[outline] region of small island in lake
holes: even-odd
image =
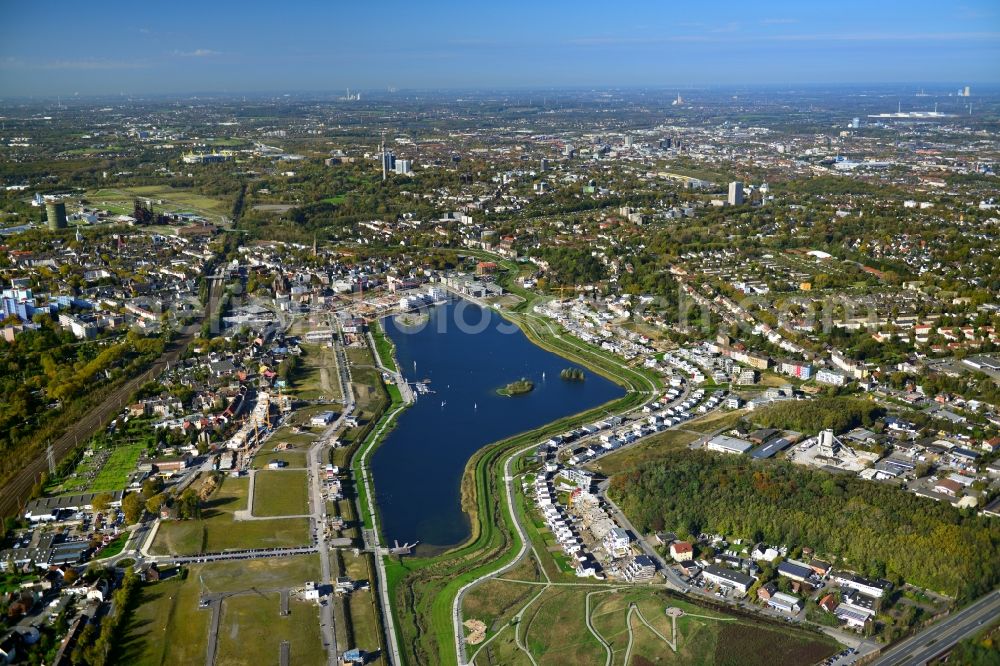
[[[499,395],[511,397],[528,393],[532,391],[534,387],[533,382],[525,378],[520,379],[510,383],[496,391]]]
[[[564,368],[560,373],[560,377],[564,380],[569,381],[582,381],[586,378],[583,369],[576,367]]]

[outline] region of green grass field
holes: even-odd
[[[285,392],[301,400],[319,401],[330,403],[338,402],[343,398],[338,375],[336,355],[332,349],[318,344],[302,343],[302,348],[305,353],[301,356],[302,363],[301,367],[297,372],[291,387]]]
[[[477,619],[487,624],[487,637],[495,633],[533,596],[541,589],[530,585],[520,585],[501,580],[491,579],[472,588],[463,598],[462,612],[465,619]],[[543,581],[535,558],[529,555],[511,570],[503,574],[503,578],[531,581]],[[470,646],[470,653],[476,648]]]
[[[200,595],[197,579],[189,576],[186,581],[177,577],[142,587],[138,606],[130,618],[121,644],[120,663],[138,666],[164,666],[176,664],[204,663],[211,612],[197,607]]]
[[[255,483],[253,503],[253,515],[258,516],[278,516],[303,515],[308,513],[308,495],[307,472],[303,470],[262,470],[255,473]]]
[[[743,664],[749,666],[793,666],[820,661],[840,648],[835,641],[824,635],[767,621],[738,616],[689,602],[652,587],[628,587],[564,586],[545,589],[537,599],[533,599],[542,588],[497,580],[493,593],[503,598],[520,595],[531,601],[516,628],[523,643],[538,666],[556,666],[569,663],[604,664],[607,652],[586,623],[587,596],[590,595],[590,617],[593,629],[611,648],[613,666],[629,666],[633,664]],[[490,635],[496,637],[477,656],[476,663],[489,664],[520,663],[528,658],[513,640],[514,627],[508,625],[506,616]],[[663,639],[674,640],[671,622],[665,612],[669,607],[678,608],[685,614],[677,620],[676,653]],[[629,620],[629,609],[633,605],[660,636],[634,616]],[[531,594],[501,589],[502,585],[527,588]],[[479,648],[470,647],[470,655]]]
[[[289,601],[289,616],[280,615],[279,593],[250,593],[226,598],[222,607],[216,664],[222,666],[246,664],[249,655],[262,662],[278,662],[280,642],[287,641],[290,646],[289,651],[290,663],[319,665],[327,662],[319,622],[319,610],[317,604],[293,600]]]
[[[119,663],[141,666],[204,663],[211,611],[197,607],[203,589],[207,592],[237,592],[299,586],[320,576],[319,559],[314,554],[293,557],[190,565],[186,578],[178,575],[142,587],[138,606],[130,618],[122,640]],[[317,612],[314,606],[291,604],[292,614],[283,620],[296,619],[287,624],[303,636],[292,645],[293,663],[304,663],[304,647],[321,654],[321,640],[317,648],[311,641],[311,636],[318,636],[319,624],[308,614]],[[270,617],[266,629],[250,624],[246,630],[265,635],[272,628]],[[273,619],[278,620],[278,605],[275,597]],[[277,661],[277,646],[272,660],[269,656],[267,661]],[[240,641],[248,641],[252,638],[243,634]],[[220,649],[224,637],[220,629]]]
[[[145,447],[140,444],[116,446],[88,489],[92,492],[99,492],[126,489],[129,475],[134,472],[139,458]]]
[[[399,371],[393,358],[394,347],[392,342],[385,334],[381,321],[374,321],[370,328],[373,339],[375,343],[375,350],[383,366],[394,371]]]
[[[645,462],[655,459],[665,452],[681,448],[698,439],[698,435],[682,430],[666,430],[603,457],[587,466],[608,476],[612,476],[623,471],[636,468]]]
[[[282,451],[266,450],[262,450],[255,454],[252,463],[253,469],[265,469],[271,460],[281,460],[286,462],[289,468],[305,468],[307,464],[307,451],[303,449],[287,449]]]
[[[151,548],[153,554],[179,556],[260,547],[279,547],[303,545],[309,543],[309,522],[307,518],[235,522],[234,511],[246,509],[249,478],[225,478],[220,488],[204,503],[201,520],[171,521],[161,521]]]

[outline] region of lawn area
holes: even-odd
[[[286,392],[301,400],[332,402],[338,402],[343,398],[338,375],[336,354],[330,347],[318,344],[302,343],[303,354],[300,358],[302,362],[301,367],[297,371],[291,385]]]
[[[200,594],[197,578],[189,576],[187,580],[183,580],[178,576],[142,587],[138,606],[130,618],[122,640],[120,663],[138,666],[162,666],[172,664],[204,663],[211,611],[198,609]]]
[[[732,427],[746,412],[746,410],[736,410],[734,411],[725,411],[715,412],[693,420],[681,426],[684,430],[690,430],[701,433],[710,433],[720,429]]]
[[[281,547],[302,545],[309,543],[309,522],[307,518],[301,518],[276,521],[243,521],[237,525],[233,515],[235,511],[246,509],[249,478],[225,478],[220,487],[203,505],[201,520],[171,521],[161,521],[151,551],[155,555],[194,555],[204,553],[260,547]]]
[[[109,457],[89,487],[89,492],[100,492],[126,489],[129,475],[134,472],[139,458],[144,448],[143,444],[131,444],[116,447],[111,453]]]
[[[128,533],[122,533],[101,550],[98,555],[99,558],[107,558],[112,557],[121,553],[128,539]]]
[[[681,430],[667,430],[644,439],[636,443],[605,456],[586,466],[609,476],[614,475],[626,470],[635,468],[643,463],[658,457],[665,452],[686,446],[698,438],[695,434]]]
[[[471,589],[463,598],[462,613],[465,620],[473,619],[483,621],[487,627],[487,636],[491,635],[501,628],[529,599],[540,591],[538,587],[510,582],[504,580],[490,579]],[[503,574],[503,578],[531,581],[542,581],[536,561],[529,551],[528,555],[513,569]],[[470,653],[477,648],[470,646]]]
[[[306,468],[308,455],[306,450],[302,449],[288,449],[280,451],[268,450],[262,450],[256,453],[252,461],[252,467],[255,469],[265,469],[271,460],[281,460],[286,462],[289,468]]]
[[[253,516],[276,516],[303,515],[309,512],[308,501],[309,497],[307,474],[306,470],[262,470],[256,472],[253,503]]]
[[[540,666],[568,664],[599,664],[604,662],[606,652],[596,638],[587,630],[585,618],[585,594],[594,588],[559,587],[548,590],[531,606],[522,619],[522,639]]]
[[[196,586],[199,574],[205,585],[206,590],[215,593],[249,590],[253,588],[266,589],[301,586],[307,581],[320,579],[321,574],[319,557],[315,554],[306,554],[287,557],[252,560],[244,560],[236,562],[214,562],[189,566],[190,578],[194,577]]]
[[[398,369],[393,359],[393,344],[385,334],[381,321],[377,319],[370,328],[375,345],[375,350],[383,366],[396,372]]]
[[[203,586],[206,592],[230,592],[299,586],[320,576],[319,560],[315,554],[292,557],[190,565],[186,578],[176,574],[157,583],[142,586],[138,605],[125,630],[119,663],[142,666],[203,663],[205,658],[211,610],[197,608]],[[275,594],[273,622],[267,624],[267,631],[256,630],[265,635],[279,620],[295,620],[287,624],[303,637],[292,641],[293,663],[304,663],[306,646],[316,654],[323,654],[315,605],[292,603],[290,617],[279,619],[277,597]],[[315,645],[303,641],[313,636],[319,642]],[[250,640],[246,633],[240,632],[240,642]],[[225,637],[220,629],[220,650]],[[275,643],[274,652],[276,661],[277,647]],[[225,653],[219,652],[220,661]]]
[[[278,592],[264,594],[252,593],[226,598],[223,603],[218,639],[218,650],[216,664],[223,666],[245,664],[251,654],[257,662],[276,662],[279,656],[280,644],[284,641],[289,641],[289,662],[296,664],[323,664],[327,661],[320,630],[318,605],[292,599],[289,603],[289,616],[280,616],[280,598]]]

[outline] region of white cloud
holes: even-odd
[[[192,51],[175,51],[174,54],[182,57],[210,57],[218,55],[221,55],[221,52],[209,49],[198,48]]]

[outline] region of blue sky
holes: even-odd
[[[662,0],[658,2],[478,0],[459,2],[412,1],[220,2],[214,1],[84,2],[0,0],[0,96],[73,94],[283,91],[327,91],[344,89],[629,86],[899,82],[993,83],[1000,80],[1000,0],[805,0],[762,2],[701,2]]]

